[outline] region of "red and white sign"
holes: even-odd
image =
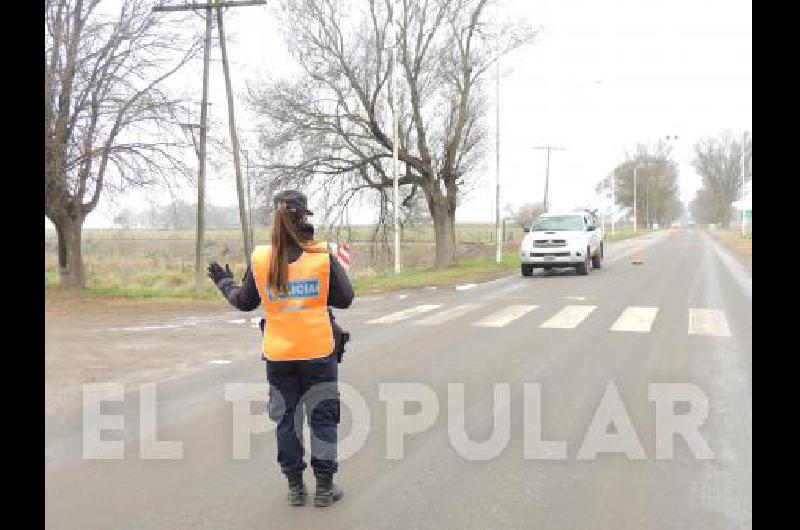
[[[343,243],[336,246],[335,254],[340,263],[346,272],[349,272],[350,258],[350,245],[347,243]]]

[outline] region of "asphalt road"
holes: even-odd
[[[275,462],[274,432],[253,434],[249,459],[233,459],[233,405],[224,399],[227,383],[257,383],[266,392],[263,363],[255,356],[206,364],[202,369],[157,383],[158,440],[182,441],[181,460],[140,459],[138,388],[126,388],[125,403],[103,404],[103,414],[124,414],[124,430],[104,432],[103,440],[126,440],[123,460],[83,460],[81,410],[46,416],[46,525],[51,529],[236,528],[469,528],[624,529],[738,529],[752,526],[752,280],[737,261],[700,231],[662,232],[643,241],[611,245],[603,268],[583,277],[564,271],[524,278],[517,274],[485,284],[360,298],[337,318],[354,336],[339,378],[359,392],[369,407],[370,429],[363,447],[343,463],[337,478],[346,491],[344,499],[329,509],[285,506],[285,482]],[[699,431],[714,456],[704,460],[679,436],[673,437],[674,455],[668,459],[657,459],[656,407],[647,390],[656,383],[691,383],[708,397],[708,415]],[[378,399],[382,383],[427,384],[438,399],[439,413],[431,427],[405,437],[403,459],[387,459],[387,404]],[[493,433],[493,384],[508,382],[511,402],[498,413],[510,413],[510,438],[502,451],[487,460],[472,460],[461,455],[448,434],[448,417],[459,418],[448,395],[448,383],[464,383],[466,432],[473,441],[484,441]],[[636,458],[611,452],[586,460],[577,457],[603,396],[612,381],[644,454]],[[566,442],[565,459],[525,459],[523,383],[541,384],[541,428],[543,440]],[[259,336],[248,319],[238,324],[222,311],[201,324],[232,336]],[[136,331],[144,338],[168,332],[176,342],[197,333],[197,325],[159,329],[155,325]],[[642,246],[644,265],[629,264],[631,246]],[[353,417],[343,406],[342,439],[348,435]],[[419,414],[421,405],[406,404],[405,415]],[[675,414],[687,413],[688,406],[675,405]],[[314,488],[310,468],[305,481]],[[257,402],[251,412],[264,410]],[[625,428],[615,424],[611,434]]]

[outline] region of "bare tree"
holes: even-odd
[[[708,224],[716,221],[718,214],[718,205],[711,193],[707,188],[700,188],[695,197],[690,204],[690,212],[694,220],[701,224]]]
[[[510,216],[522,228],[530,227],[533,223],[544,211],[544,207],[542,202],[536,202],[534,203],[527,203],[515,208],[511,205],[506,206],[506,210]]]
[[[86,282],[81,255],[81,234],[84,219],[97,205],[104,190],[118,191],[130,186],[142,186],[169,179],[186,170],[176,149],[182,147],[173,140],[174,114],[178,105],[165,91],[164,82],[190,60],[197,52],[199,39],[187,44],[178,27],[157,24],[151,13],[151,5],[143,0],[123,0],[115,13],[98,0],[49,0],[46,4],[45,29],[45,215],[56,225],[61,281],[63,287],[84,287]]]
[[[672,149],[666,142],[660,141],[653,145],[639,144],[630,152],[626,153],[624,162],[614,169],[610,177],[615,175],[616,181],[615,200],[620,206],[633,208],[635,191],[636,199],[637,223],[643,226],[649,221],[667,224],[681,215],[682,207],[679,196],[678,175],[677,165],[672,158]],[[595,189],[601,189],[603,185],[601,181]],[[636,168],[636,177],[634,180],[634,168]],[[650,219],[646,218],[649,209]]]
[[[399,75],[402,80],[399,144],[401,207],[411,208],[422,195],[435,225],[436,267],[447,267],[455,258],[455,213],[463,191],[469,187],[484,153],[486,99],[483,84],[495,56],[495,32],[488,19],[487,0],[286,0],[283,4],[283,23],[289,47],[302,69],[302,75],[293,80],[279,80],[260,87],[251,87],[251,104],[263,118],[262,147],[268,158],[271,186],[278,187],[290,183],[324,190],[325,197],[344,209],[356,194],[372,194],[384,214],[389,212],[393,142],[391,132],[391,72],[389,27],[393,14],[397,22]],[[502,54],[532,40],[535,32],[518,23],[501,25],[500,44]]]
[[[693,161],[694,168],[702,178],[703,186],[703,193],[699,194],[700,202],[698,206],[705,216],[725,228],[729,226],[732,210],[732,202],[739,198],[743,186],[742,171],[742,162],[748,169],[752,151],[752,139],[746,131],[742,137],[737,138],[728,130],[716,137],[705,138],[695,145],[695,157]],[[744,161],[742,155],[744,149]]]

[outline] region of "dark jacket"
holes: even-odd
[[[330,277],[327,301],[329,307],[328,311],[336,343],[337,345],[341,338],[342,330],[336,323],[330,307],[345,309],[351,305],[354,297],[352,286],[346,273],[336,258],[329,256],[330,270]],[[260,305],[261,299],[251,269],[248,267],[240,287],[233,278],[223,278],[217,285],[220,290],[231,305],[242,311],[252,311]],[[289,253],[289,262],[294,263],[302,253],[301,247],[293,246]],[[265,326],[262,318],[262,332]],[[313,227],[311,231],[313,238]]]

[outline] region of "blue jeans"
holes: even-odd
[[[340,404],[338,388],[338,364],[336,354],[319,359],[295,361],[265,361],[269,390],[268,415],[278,425],[276,430],[278,451],[277,459],[283,473],[287,474],[301,472],[305,469],[302,428],[306,414],[311,434],[311,456],[310,463],[316,475],[335,473],[338,468],[336,457],[337,431],[340,418]]]

